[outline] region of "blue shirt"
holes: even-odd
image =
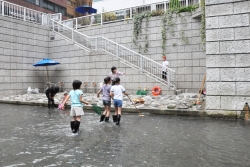
[[[69,93],[71,100],[71,107],[75,107],[78,106],[83,107],[83,105],[80,101],[80,95],[84,94],[83,93],[81,90],[77,89],[78,90],[71,90]]]

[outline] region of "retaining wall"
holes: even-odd
[[[25,22],[24,21],[0,16],[0,95],[20,94],[25,92],[29,86],[33,88],[37,87],[39,88],[43,88],[46,74],[44,70],[46,67],[34,67],[31,65],[45,57],[48,57],[48,31],[47,27],[42,27],[41,25]]]
[[[249,24],[250,2],[241,0],[220,0],[216,1],[212,0],[206,0],[206,30],[207,36],[206,51],[207,57],[206,61],[207,71],[207,88],[206,109],[208,110],[217,111],[242,110],[245,102],[250,102],[249,93],[250,95],[250,76],[249,78],[250,70],[250,61],[249,57],[250,49],[250,29]]]
[[[62,80],[70,83],[74,78],[78,78],[88,82],[102,82],[104,77],[108,75],[112,66],[117,66],[119,71],[125,71],[126,75],[121,78],[123,85],[134,93],[140,85],[141,88],[147,87],[151,89],[153,86],[158,85],[164,90],[162,94],[173,94],[173,91],[168,91],[168,88],[164,85],[159,84],[155,81],[139,72],[132,69],[119,62],[114,57],[102,53],[90,54],[74,46],[70,42],[64,41],[56,34],[55,40],[49,42],[49,51],[51,58],[57,59],[64,64],[62,67],[57,67],[60,78],[54,77],[55,82]],[[175,15],[173,17],[174,26],[172,27],[174,31],[174,35],[171,35],[171,30],[167,31],[166,52],[167,58],[170,64],[170,67],[176,71],[176,84],[178,89],[186,90],[188,92],[198,92],[202,80],[205,74],[206,69],[205,54],[205,46],[201,44],[200,31],[200,19],[193,19],[191,13],[182,13],[183,18]],[[79,29],[80,32],[90,36],[103,36],[138,52],[140,50],[132,43],[133,33],[133,21],[123,21],[121,22]],[[151,17],[149,20],[149,24],[147,32],[145,30],[145,21],[143,22],[141,39],[138,44],[144,45],[144,41],[143,39],[148,33],[148,39],[149,43],[148,52],[142,54],[162,64],[161,56],[162,58],[161,16],[157,17]],[[184,37],[189,41],[186,44],[181,38]],[[51,37],[55,35],[50,32]]]

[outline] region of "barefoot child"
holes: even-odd
[[[104,119],[105,117],[105,122],[108,122],[109,120],[110,114],[111,98],[110,94],[111,84],[110,86],[111,82],[111,78],[110,77],[106,77],[104,80],[105,85],[103,85],[103,86],[97,94],[98,99],[101,92],[103,93],[102,101],[103,99],[103,104],[105,108],[105,110],[101,116],[100,118],[100,122],[102,122]]]
[[[115,115],[113,115],[113,119],[117,126],[118,125],[119,125],[121,117],[122,106],[123,94],[128,95],[125,91],[125,88],[121,85],[120,84],[120,78],[117,77],[115,80],[115,85],[112,86],[110,92],[111,90],[110,94],[112,98],[113,96],[114,101],[115,113]]]
[[[81,116],[84,115],[83,106],[82,102],[83,103],[85,104],[89,104],[89,103],[82,100],[82,97],[83,93],[80,89],[82,84],[82,82],[78,80],[74,80],[72,84],[73,88],[74,89],[70,91],[68,96],[67,96],[65,100],[62,104],[63,108],[66,102],[67,102],[70,97],[71,101],[71,107],[70,116],[74,117],[73,118],[73,119],[70,123],[72,132],[76,134],[79,129],[79,128],[81,120]]]

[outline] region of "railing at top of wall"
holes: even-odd
[[[55,19],[53,20],[61,21],[62,19],[62,17],[61,13],[51,14],[49,14],[38,11],[28,8],[18,5],[2,0],[0,0],[0,15],[4,16],[8,16],[11,17],[25,21],[41,24],[46,25],[50,24],[50,19]]]
[[[115,22],[123,21],[125,20],[132,19],[132,15],[145,12],[160,11],[165,11],[170,8],[169,3],[169,1],[163,1],[165,2],[154,3],[141,6],[137,6],[129,8],[114,11],[99,13],[101,14],[94,14],[75,18],[62,21],[64,22],[62,23],[66,25],[69,27],[77,29],[94,25],[100,25],[107,24]],[[183,7],[201,3],[200,2],[200,0],[179,0],[180,2],[180,6]]]
[[[80,32],[61,23],[51,19],[51,25],[53,31],[67,40],[72,42],[75,45],[89,52],[92,51],[100,51],[105,52],[115,57],[122,62],[131,67],[135,69],[139,70],[144,74],[161,83],[168,85],[170,89],[175,89],[175,72],[173,69],[167,68],[167,81],[162,78],[162,64],[159,63],[147,57],[133,51],[119,44],[104,37],[98,36],[100,37],[90,37],[85,35]]]

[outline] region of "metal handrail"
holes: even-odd
[[[42,24],[45,25],[49,25],[49,23],[50,19],[54,19],[60,21],[60,23],[62,19],[62,15],[61,13],[51,14],[44,13],[33,9],[22,6],[12,3],[2,0],[0,0],[0,15],[4,16],[8,16],[13,18],[20,19],[24,21],[28,21],[34,23]]]
[[[96,36],[97,39],[99,37],[100,39],[100,37],[113,43],[125,49],[130,50],[128,51],[135,53],[133,54],[137,54],[144,58],[157,64],[160,66],[163,66],[161,64],[151,59],[136,52],[130,49],[125,47],[125,46],[120,45],[120,44],[110,40],[111,39],[109,39],[105,37],[100,36]],[[172,69],[168,68],[166,68],[173,72],[176,72]]]
[[[127,65],[135,69],[139,70],[144,74],[148,76],[161,83],[166,84],[171,88],[175,89],[174,80],[175,82],[175,71],[172,69],[168,68],[166,69],[167,73],[167,81],[165,81],[162,77],[162,65],[159,63],[128,48],[106,38],[101,36],[90,37],[64,24],[57,21],[51,19],[52,24],[52,29],[53,31],[72,43],[89,52],[94,51],[103,51],[115,57],[120,60]]]
[[[113,11],[103,12],[96,14],[78,17],[76,18],[64,20],[63,23],[64,24],[70,23],[71,27],[76,29],[95,25],[100,25],[117,22],[132,19],[134,13],[138,14],[146,12],[161,11],[165,11],[169,9],[170,8],[169,3],[169,1],[163,1],[161,2],[160,2],[148,4],[137,6],[135,6],[128,8],[121,9]],[[179,0],[180,2],[180,6],[188,6],[194,4],[199,4],[201,0]],[[145,7],[150,7],[150,10],[144,10]],[[105,16],[109,18],[109,20],[105,20]],[[110,14],[113,14],[110,16],[106,16]],[[110,17],[116,17],[112,19]]]

